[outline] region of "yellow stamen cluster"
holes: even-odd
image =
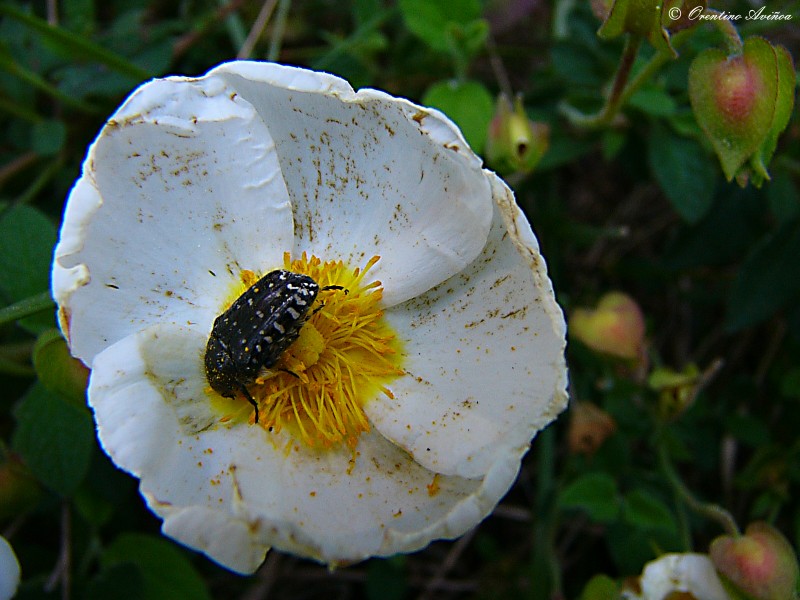
[[[379,281],[364,283],[367,272],[380,259],[376,255],[362,268],[349,269],[342,261],[322,261],[314,256],[291,260],[287,252],[284,258],[284,269],[311,276],[322,288],[311,310],[311,316],[300,331],[300,336],[285,352],[277,364],[249,390],[259,405],[260,417],[259,425],[270,431],[278,432],[284,428],[310,446],[326,448],[343,442],[354,448],[359,435],[371,429],[362,406],[380,392],[393,397],[386,385],[401,374],[399,344],[395,334],[383,317],[381,306],[382,288]],[[344,289],[324,290],[325,286],[340,286]]]

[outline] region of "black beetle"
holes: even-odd
[[[258,405],[246,387],[255,381],[261,371],[275,365],[284,351],[298,338],[301,329],[310,316],[309,311],[320,290],[319,285],[309,276],[286,270],[275,270],[266,274],[247,290],[225,311],[214,322],[205,353],[205,367],[207,380],[212,388],[224,397],[233,398],[240,391],[255,408],[255,423],[259,421]],[[340,286],[331,285],[321,289],[344,289]]]

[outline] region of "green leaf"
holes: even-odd
[[[194,600],[210,600],[211,596],[203,580],[183,553],[172,543],[165,539],[146,535],[129,533],[120,535],[105,551],[101,559],[104,569],[109,569],[115,566],[132,563],[138,567],[143,581],[144,596],[145,600],[171,600],[175,598],[190,598]]]
[[[591,141],[572,138],[562,135],[556,130],[551,138],[549,148],[537,166],[537,172],[541,172],[554,169],[561,166],[575,161],[581,157],[588,154],[595,149],[596,145]]]
[[[55,307],[54,302],[49,291],[47,291],[24,299],[0,309],[0,325],[27,318],[45,312],[52,313]]]
[[[480,21],[481,9],[479,0],[400,0],[399,6],[407,27],[413,33],[419,37],[435,50],[442,52],[453,52],[454,46],[458,44],[458,37],[463,37],[470,40],[475,37],[475,21]],[[465,45],[472,45],[469,41]]]
[[[649,138],[648,152],[650,165],[657,181],[675,209],[687,222],[696,223],[704,216],[712,204],[715,185],[716,171],[711,161],[700,145],[696,141],[675,135],[666,128],[655,126]]]
[[[783,396],[790,398],[800,399],[800,367],[794,367],[787,372],[782,378],[780,382],[780,389]]]
[[[777,78],[775,106],[769,133],[750,162],[753,168],[753,183],[759,188],[764,179],[769,179],[767,167],[777,146],[778,138],[789,123],[793,111],[796,82],[796,74],[791,56],[787,50],[781,46],[773,46],[767,44],[774,53],[776,69],[775,74]]]
[[[94,29],[96,15],[95,2],[92,0],[66,0],[61,3],[63,11],[64,21],[64,25],[70,30],[85,36],[89,36]]]
[[[658,117],[668,117],[674,115],[677,111],[677,104],[674,98],[662,89],[654,87],[648,87],[640,90],[631,96],[627,103],[648,115]]]
[[[660,5],[650,0],[616,0],[612,3],[608,16],[596,34],[603,39],[611,39],[625,33],[632,33],[639,36],[648,37],[660,24]]]
[[[494,113],[494,101],[488,90],[480,83],[473,81],[465,81],[460,83],[450,82],[442,82],[435,84],[427,91],[422,100],[423,104],[439,109],[450,117],[461,129],[468,143],[476,153],[481,153],[485,146],[489,123]]]
[[[596,54],[588,51],[586,47],[571,41],[562,41],[553,45],[550,52],[550,56],[553,70],[561,79],[575,87],[599,88],[604,83],[605,72],[601,61]]]
[[[17,426],[12,442],[14,450],[20,454],[31,471],[42,483],[64,496],[69,496],[77,489],[87,472],[94,442],[94,426],[88,411],[80,409],[38,383],[29,390],[16,410]]]
[[[151,78],[153,74],[135,65],[123,57],[116,54],[82,36],[52,25],[45,21],[9,4],[0,4],[0,13],[17,21],[41,35],[43,39],[74,59],[80,59],[94,61],[105,65],[111,69],[127,76],[136,82]]]
[[[66,138],[66,128],[63,122],[55,120],[42,120],[33,125],[31,137],[31,149],[35,152],[43,156],[51,156],[57,154],[64,145]]]
[[[79,359],[72,357],[68,345],[58,329],[52,329],[44,332],[37,339],[32,355],[34,366],[39,380],[44,386],[80,408],[86,408],[86,391],[89,371]]]
[[[0,214],[0,290],[10,301],[18,301],[49,289],[50,272],[53,248],[57,238],[56,227],[41,211],[30,206],[21,205],[13,207]]]
[[[624,133],[614,130],[607,130],[603,132],[601,140],[601,149],[603,158],[608,162],[610,162],[616,158],[623,147],[627,139]]]
[[[600,574],[592,577],[581,592],[580,600],[615,600],[620,598],[619,586],[612,578],[604,574]]]
[[[402,600],[408,595],[408,578],[406,572],[406,564],[405,557],[401,555],[387,559],[375,559],[369,562],[365,587],[367,600]]]
[[[754,242],[762,236],[763,193],[750,186],[743,189],[733,183],[721,184],[710,209],[700,222],[691,226],[679,228],[676,235],[666,247],[664,255],[664,265],[669,269],[689,269],[698,267],[725,265],[739,261],[749,250]],[[705,289],[704,294],[713,293],[712,289]]]
[[[591,519],[598,522],[609,523],[617,519],[620,509],[617,486],[615,481],[610,475],[603,473],[589,473],[575,480],[560,493],[558,503],[562,509],[578,509],[587,512]]]
[[[150,600],[145,594],[144,577],[136,566],[131,564],[120,564],[102,570],[92,578],[86,588],[83,598],[87,600]]]
[[[78,110],[89,113],[97,113],[98,111],[95,107],[72,96],[53,85],[36,72],[19,63],[9,49],[0,40],[0,69],[20,79],[22,83],[30,88],[37,89],[52,96],[67,105]],[[38,122],[41,118],[36,114],[32,120]]]
[[[733,413],[726,416],[724,420],[726,431],[737,440],[754,448],[764,447],[770,443],[771,439],[770,431],[767,425],[760,419],[750,415]]]
[[[761,242],[744,262],[733,284],[728,300],[726,327],[732,331],[751,326],[768,318],[800,295],[800,222],[794,221],[783,226]]]
[[[657,497],[642,488],[627,493],[623,501],[623,517],[626,522],[638,529],[648,530],[659,529],[676,533],[677,529],[674,516],[671,510]]]
[[[800,193],[791,177],[787,174],[782,172],[774,176],[766,190],[771,212],[779,223],[784,224],[796,218],[800,213]]]

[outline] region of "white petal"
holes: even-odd
[[[566,406],[565,325],[563,316],[555,300],[537,242],[507,187],[494,177],[493,184],[496,203],[491,233],[482,254],[465,270],[422,296],[387,310],[385,315],[396,331],[408,336],[404,346],[406,375],[391,383],[394,400],[382,398],[366,404],[366,413],[381,433],[401,446],[422,465],[436,472],[467,477],[481,477],[503,454],[523,454],[535,433],[549,423]]]
[[[202,391],[206,384],[199,358],[206,339],[198,331],[158,325],[121,341],[96,356],[89,394],[103,447],[117,465],[139,477],[150,508],[164,519],[164,532],[234,570],[252,573],[272,546],[336,565],[421,548],[436,538],[453,538],[473,527],[490,512],[516,478],[521,453],[505,456],[490,468],[483,481],[438,475],[420,466],[410,456],[377,433],[363,434],[355,452],[345,448],[318,452],[292,441],[286,434],[271,434],[240,421],[226,425],[216,424]]]
[[[0,600],[8,600],[14,597],[20,581],[21,572],[19,563],[12,547],[4,537],[0,536]]]
[[[381,260],[371,273],[384,284],[384,300],[389,306],[420,294],[465,267],[483,248],[491,219],[491,189],[478,159],[469,149],[456,127],[440,113],[370,89],[354,92],[346,82],[329,75],[271,64],[242,61],[224,64],[210,73],[223,78],[257,108],[275,140],[283,174],[295,209],[296,237],[295,254],[305,251],[327,259],[340,259],[356,267],[377,254]]]
[[[703,554],[685,553],[687,554],[667,554],[647,564],[641,577],[641,595],[623,594],[624,598],[643,600],[662,600],[674,592],[691,593],[693,598],[700,600],[731,600],[730,596],[726,593],[709,557]]]
[[[155,80],[140,87],[108,122],[88,153],[82,176],[71,193],[54,261],[53,294],[60,306],[61,326],[68,336],[73,353],[89,364],[95,355],[109,345],[146,326],[161,321],[178,324],[204,321],[208,327],[245,267],[258,272],[281,265],[284,252],[292,248],[293,232],[291,208],[270,133],[253,108],[217,77],[198,80],[182,79]]]

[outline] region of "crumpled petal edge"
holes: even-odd
[[[435,523],[423,530],[409,534],[391,530],[387,531],[384,544],[376,556],[388,556],[401,552],[412,552],[423,548],[435,540],[443,539],[450,540],[459,537],[475,527],[488,517],[516,480],[521,464],[522,458],[528,449],[527,445],[515,454],[506,454],[503,459],[496,461],[486,474],[480,487],[475,494],[469,496],[454,506],[445,520]]]
[[[86,230],[93,216],[103,203],[102,197],[88,174],[88,165],[92,155],[91,148],[84,164],[84,174],[74,185],[67,202],[59,241],[56,247],[51,276],[51,293],[59,307],[58,318],[61,329],[69,343],[70,337],[70,320],[68,307],[71,295],[79,288],[89,283],[91,278],[87,267],[82,263],[69,268],[62,265],[62,260],[82,250]]]
[[[223,512],[202,506],[170,507],[162,504],[140,487],[151,511],[163,517],[162,532],[177,541],[201,552],[216,562],[235,572],[245,575],[253,573],[263,562],[270,547],[264,544],[260,538],[254,536],[250,525],[245,519],[236,519]]]
[[[527,220],[514,199],[513,193],[503,181],[491,171],[485,170],[489,177],[492,188],[493,197],[507,226],[512,242],[529,265],[537,287],[546,293],[542,293],[540,307],[548,315],[557,339],[561,340],[557,363],[553,365],[559,372],[549,411],[543,414],[539,422],[535,424],[532,435],[543,428],[567,407],[568,399],[568,372],[565,355],[567,326],[562,309],[556,301],[552,282],[547,274],[547,266],[544,257],[540,254],[538,242]]]

